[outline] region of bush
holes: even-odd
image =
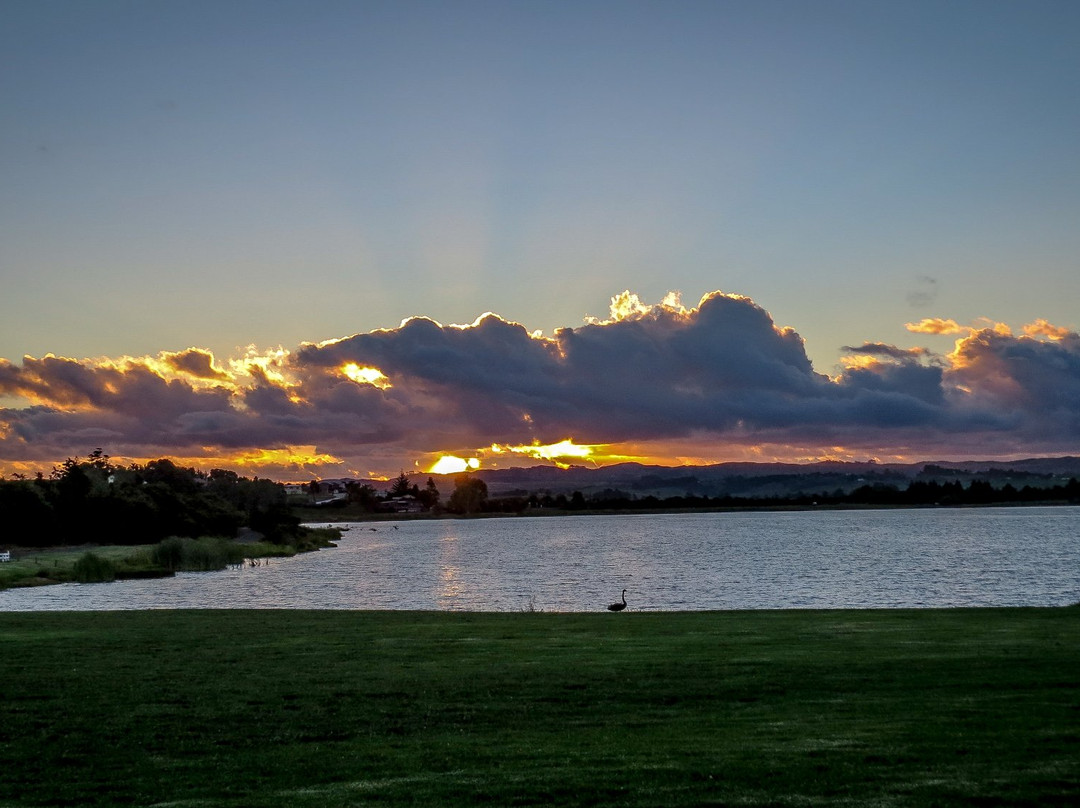
[[[77,559],[72,568],[74,579],[81,583],[110,582],[116,580],[116,569],[112,562],[91,552],[87,552]]]

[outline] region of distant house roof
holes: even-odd
[[[385,503],[387,507],[396,512],[419,512],[423,510],[423,504],[415,497],[411,495],[402,495],[404,496],[389,498]]]

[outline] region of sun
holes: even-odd
[[[450,474],[459,473],[479,468],[479,459],[474,457],[468,459],[452,455],[443,455],[432,466],[429,470],[429,473],[442,474]]]

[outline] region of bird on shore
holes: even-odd
[[[622,593],[622,599],[621,603],[619,602],[611,604],[607,607],[608,610],[617,612],[624,610],[627,606],[625,595],[627,590],[623,588]]]

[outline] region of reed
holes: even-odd
[[[184,537],[170,537],[163,540],[152,548],[150,557],[153,564],[174,571],[209,571],[225,569],[227,566],[241,563],[249,550],[244,546],[221,538],[205,537],[196,539]]]

